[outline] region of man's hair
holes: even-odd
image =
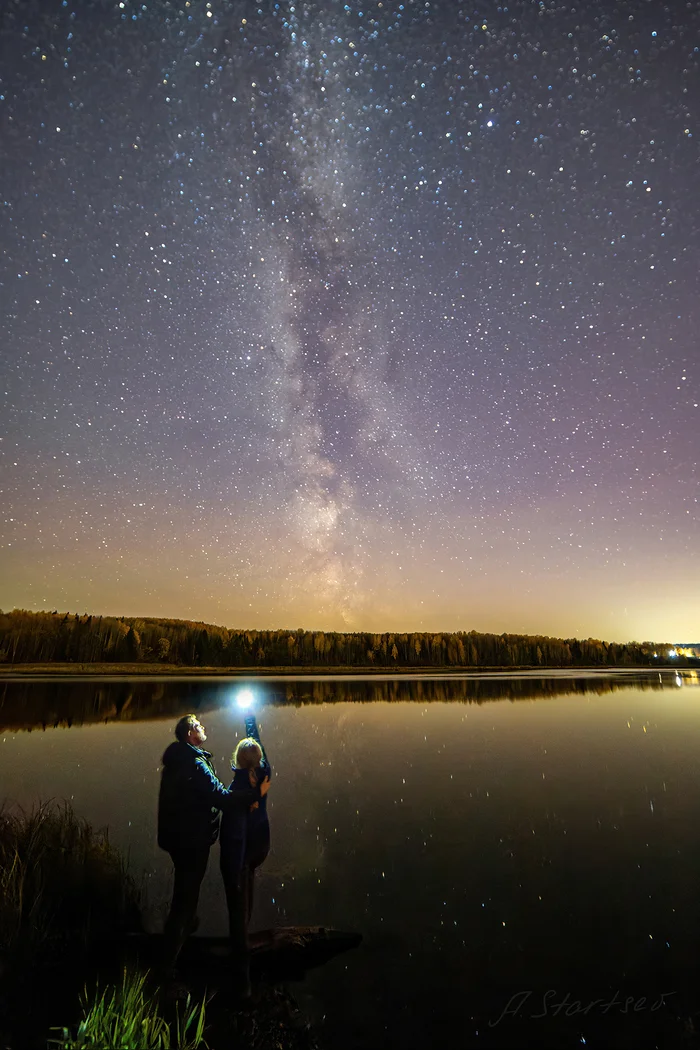
[[[262,760],[262,750],[258,742],[253,738],[248,737],[241,740],[238,744],[232,756],[232,766],[238,769],[253,769],[259,766]]]
[[[187,742],[187,737],[194,724],[198,722],[198,717],[193,714],[188,714],[179,720],[175,728],[175,735],[178,741],[183,742]]]

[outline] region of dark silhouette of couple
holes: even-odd
[[[271,769],[262,745],[254,715],[245,718],[247,737],[239,742],[232,757],[233,780],[228,788],[216,777],[211,754],[202,747],[208,736],[196,715],[186,715],[175,726],[175,740],[164,752],[158,810],[158,845],[170,854],[174,868],[174,885],[171,905],[164,929],[163,971],[166,978],[173,975],[176,962],[185,940],[198,927],[197,910],[201,884],[205,874],[212,845],[220,838],[220,864],[227,900],[231,949],[231,977],[233,989],[243,996],[250,995],[249,958],[247,931],[252,912],[255,869],[266,859],[270,843],[267,801]]]

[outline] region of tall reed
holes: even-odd
[[[70,949],[85,950],[96,936],[121,932],[129,923],[138,924],[139,892],[120,855],[110,844],[106,830],[96,831],[84,820],[78,818],[68,803],[51,800],[37,804],[30,810],[4,805],[0,807],[0,961],[12,959],[13,968],[53,962]]]

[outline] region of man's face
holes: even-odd
[[[205,742],[207,738],[204,727],[199,721],[193,722],[187,737],[189,743],[199,748]]]

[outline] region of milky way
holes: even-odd
[[[476,629],[685,640],[700,634],[698,534],[698,360],[700,5],[638,3],[391,3],[103,2],[16,0],[2,14],[2,360],[6,407],[2,414],[3,526],[1,605],[199,618],[233,626],[347,629]]]

